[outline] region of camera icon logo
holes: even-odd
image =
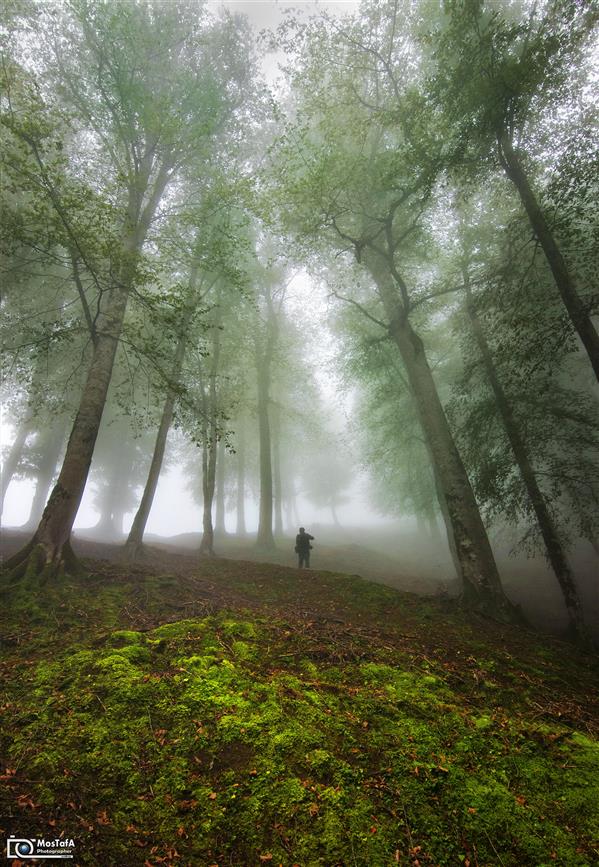
[[[7,841],[7,858],[25,858],[33,856],[35,848],[33,840],[10,837]]]

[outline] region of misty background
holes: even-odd
[[[93,93],[95,50],[112,57],[109,41],[99,49],[81,22],[58,4],[53,34],[35,58],[35,30],[16,13],[3,32],[13,39],[9,117],[19,99],[35,114],[43,144],[42,158],[13,119],[6,125],[12,150],[4,202],[9,224],[4,270],[3,528],[35,532],[59,474],[94,346],[94,321],[75,310],[82,295],[86,315],[105,309],[117,268],[122,268],[118,211],[126,189],[113,154],[122,146],[136,155],[140,139],[180,151],[137,250],[146,270],[135,278],[88,477],[73,525],[75,538],[122,545],[134,532],[157,435],[171,401],[164,454],[136,545],[164,543],[203,553],[292,564],[297,527],[305,526],[315,537],[312,566],[357,573],[415,592],[458,595],[468,573],[460,529],[471,519],[484,562],[485,526],[506,594],[539,626],[558,633],[577,617],[573,601],[563,605],[572,584],[590,630],[599,630],[598,459],[599,391],[576,321],[568,319],[553,282],[551,263],[525,219],[530,211],[509,162],[514,142],[482,134],[489,94],[467,93],[456,110],[456,85],[436,71],[427,24],[441,47],[449,31],[424,4],[421,16],[397,4],[236,2],[147,7],[184,41],[194,27],[212,29],[208,52],[215,80],[201,80],[201,63],[191,97],[172,48],[172,88],[150,56],[139,93],[121,95],[133,133],[114,123],[104,92]],[[588,119],[596,70],[589,45],[576,56],[569,77],[558,73],[550,109],[533,73],[521,75],[524,110],[509,96],[506,127],[526,152],[525,163],[576,276],[588,332],[594,328],[592,124]],[[31,172],[41,172],[51,205],[73,183],[73,216],[67,232],[32,205]],[[88,106],[81,105],[71,68],[55,58],[65,28],[82,26],[77,47],[89,76]],[[391,273],[415,344],[422,338],[430,373],[410,369],[385,282]],[[522,65],[540,63],[514,23],[532,13],[526,4],[505,5],[505,30],[521,54]],[[382,277],[374,226],[391,226],[386,260],[395,263]],[[127,23],[100,22],[98,40],[112,35],[135,44]],[[473,484],[471,514],[460,513],[456,491]],[[440,416],[448,418],[445,455],[435,452]],[[172,133],[153,101],[172,99]],[[440,415],[428,418],[425,397],[433,382]],[[205,112],[194,135],[191,104],[204,86],[199,113]],[[461,45],[455,68],[467,62],[470,44]],[[462,118],[482,113],[476,134]],[[458,452],[461,479],[445,464]],[[161,166],[152,165],[147,183],[159,183]],[[405,26],[405,40],[396,42],[396,18]],[[391,70],[406,70],[399,89]],[[396,98],[406,123],[395,124]],[[38,76],[38,97],[27,89]],[[471,170],[472,153],[484,168]]]

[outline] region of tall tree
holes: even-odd
[[[83,493],[106,398],[130,293],[142,284],[141,254],[166,189],[182,166],[220,130],[239,103],[247,78],[247,53],[241,48],[233,62],[223,57],[222,46],[237,30],[242,47],[245,36],[231,19],[212,23],[198,6],[147,2],[120,6],[116,15],[114,4],[73,0],[59,16],[47,16],[48,73],[54,80],[61,97],[77,114],[79,125],[77,145],[92,141],[96,148],[95,172],[101,164],[106,193],[116,200],[115,219],[120,241],[110,252],[110,264],[100,284],[99,310],[95,321],[93,354],[60,475],[32,541],[10,561],[14,577],[42,572],[47,575],[78,568],[70,544],[70,533]],[[68,222],[67,203],[48,175],[44,159],[45,139],[32,137],[28,128],[12,113],[12,131],[26,141],[39,168],[40,183],[55,210]],[[69,52],[63,50],[65,34],[69,39]]]
[[[125,546],[125,552],[127,559],[133,560],[139,557],[142,551],[143,537],[154,499],[164,459],[168,434],[173,421],[176,401],[180,393],[180,379],[191,328],[193,313],[200,307],[201,297],[199,271],[197,263],[192,263],[186,295],[181,303],[177,320],[175,349],[166,384],[166,393],[148,473],[141,500],[135,515]]]
[[[349,303],[388,335],[401,356],[440,493],[449,536],[454,540],[465,603],[509,619],[518,616],[503,593],[495,561],[464,464],[458,451],[437,390],[423,342],[415,327],[431,294],[417,279],[417,259],[424,236],[423,219],[443,158],[443,131],[427,108],[413,75],[399,78],[397,70],[413,68],[412,46],[397,29],[398,3],[384,4],[391,14],[386,19],[378,6],[364,4],[359,17],[341,27],[334,22],[312,25],[302,45],[303,58],[293,78],[300,101],[300,122],[288,129],[281,145],[287,181],[280,171],[277,178],[284,187],[286,200],[293,199],[294,209],[287,221],[305,241],[310,238],[317,249],[336,248],[342,255],[349,249],[370,278],[362,301],[350,296]],[[356,67],[364,70],[358,82],[355,76]],[[409,9],[403,9],[404,21],[409,20]]]
[[[508,396],[500,380],[478,311],[469,280],[468,266],[463,264],[463,275],[466,292],[466,309],[473,333],[495,400],[499,415],[502,421],[524,484],[539,525],[550,563],[561,588],[573,633],[582,637],[585,631],[583,614],[574,576],[550,510],[540,487],[525,440],[520,430]]]
[[[226,509],[226,492],[225,488],[226,480],[226,464],[227,452],[225,439],[221,438],[218,446],[217,455],[216,478],[215,512],[214,521],[214,528],[215,534],[222,536],[226,534],[226,525],[225,521]]]
[[[245,414],[237,417],[236,426],[236,501],[235,505],[236,519],[236,528],[235,532],[237,536],[244,537],[247,533],[245,509],[246,485],[246,423]]]
[[[535,176],[534,152],[544,114],[558,116],[563,112],[572,115],[573,97],[582,97],[584,90],[580,77],[597,13],[591,5],[553,2],[538,8],[536,3],[515,20],[513,9],[499,9],[496,4],[477,0],[453,0],[447,6],[447,18],[441,17],[439,30],[429,37],[436,45],[436,70],[433,91],[437,104],[443,107],[454,127],[463,161],[471,168],[473,159],[483,166],[494,156],[517,192],[553,276],[554,281],[571,322],[587,353],[596,376],[599,381],[599,334],[591,318],[599,300],[591,285],[580,285],[573,263],[566,260],[552,223],[556,221],[545,210]],[[548,135],[546,145],[556,150],[555,138],[564,132],[557,129]],[[565,87],[574,78],[576,89]]]
[[[214,316],[210,329],[209,347],[210,357],[205,369],[200,365],[198,379],[201,392],[201,401],[200,405],[201,417],[200,421],[202,456],[202,493],[203,497],[202,536],[200,546],[200,554],[214,557],[214,529],[212,513],[216,481],[216,470],[219,441],[222,435],[219,393],[219,379],[222,344],[221,331],[223,314],[222,305],[223,292],[221,287],[219,287]]]
[[[59,458],[65,442],[67,422],[66,418],[58,416],[51,422],[49,427],[39,433],[33,447],[36,453],[35,481],[36,485],[30,512],[26,525],[27,529],[34,530],[38,525],[41,518],[56,471]]]
[[[271,407],[271,392],[273,371],[279,339],[280,321],[286,286],[281,268],[272,268],[269,273],[264,268],[258,277],[258,317],[254,332],[254,353],[257,393],[257,413],[259,436],[260,492],[259,503],[259,520],[256,544],[258,548],[268,551],[275,547],[273,531],[273,507],[274,503]]]

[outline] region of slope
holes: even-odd
[[[424,599],[351,576],[240,561],[198,561],[156,551],[154,564],[125,570],[113,561],[88,561],[89,577],[45,587],[43,599],[19,587],[5,590],[1,618],[3,644],[0,737],[2,830],[19,836],[64,834],[76,840],[76,863],[88,865],[286,865],[527,865],[591,865],[599,858],[599,687],[597,659],[560,642],[481,619],[465,618],[450,599]]]

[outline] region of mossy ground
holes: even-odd
[[[148,567],[121,574],[116,567],[94,563],[92,577],[46,586],[43,598],[33,600],[14,589],[4,601],[0,747],[3,823],[22,836],[63,833],[77,841],[77,864],[138,865],[262,865],[468,865],[591,865],[599,861],[599,765],[597,661],[562,643],[484,620],[468,620],[447,601],[420,599],[351,577],[325,573],[301,574],[278,566],[215,561],[181,574],[153,575]]]

